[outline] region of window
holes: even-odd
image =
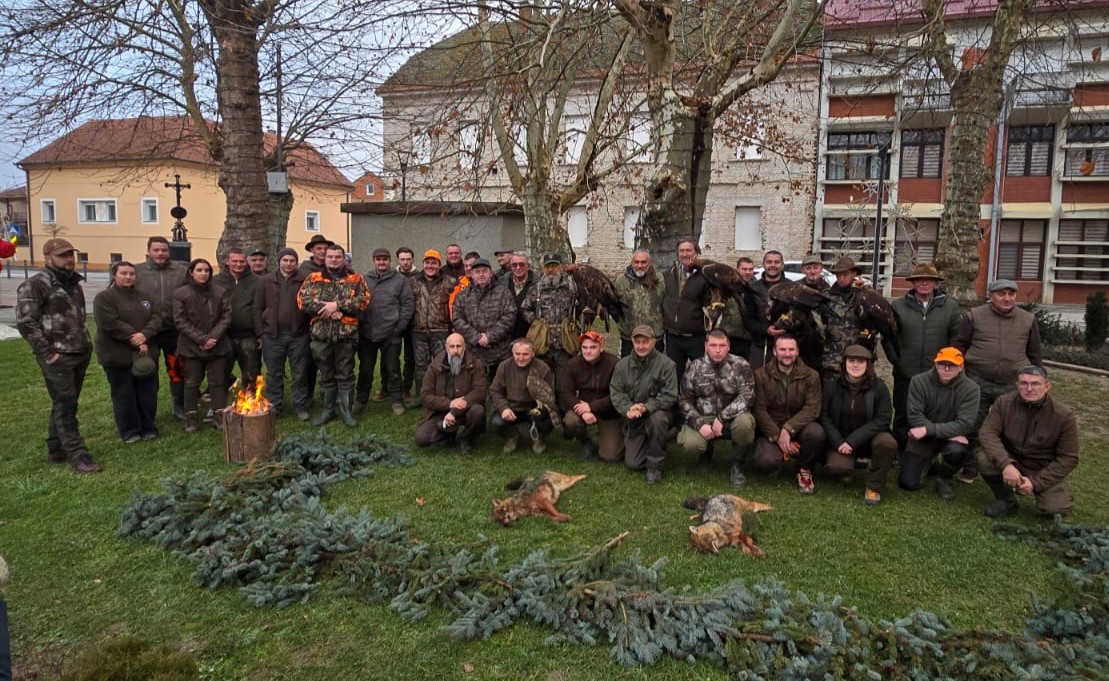
[[[1059,226],[1058,249],[1055,268],[1055,275],[1058,280],[1081,281],[1109,281],[1109,220],[1084,220],[1062,219]]]
[[[629,119],[625,150],[628,162],[641,163],[651,163],[651,125],[649,117],[637,114]]]
[[[1053,125],[1041,126],[1013,126],[1008,129],[1008,140],[1006,170],[1007,176],[1047,176],[1051,168],[1055,129]]]
[[[761,212],[761,206],[735,206],[735,234],[734,249],[742,251],[762,251]]]
[[[87,264],[89,261],[89,256],[87,252],[78,251],[76,257],[76,261],[79,263],[83,263]]]
[[[568,212],[568,235],[571,246],[576,248],[587,246],[588,242],[588,215],[585,206],[572,206]]]
[[[123,259],[122,253],[110,253],[110,263],[115,264],[113,263],[121,262]]]
[[[320,219],[319,211],[305,211],[305,227],[307,232],[321,232]]]
[[[566,116],[564,120],[563,143],[565,150],[563,162],[570,165],[577,164],[581,156],[590,120],[589,116],[576,115],[574,116]]]
[[[477,122],[467,122],[460,126],[458,134],[459,156],[459,167],[468,170],[476,169],[480,160],[480,128]]]
[[[857,181],[878,179],[880,175],[888,178],[889,168],[888,160],[883,171],[878,149],[879,145],[889,145],[891,134],[887,131],[829,132],[826,156],[826,179],[832,181],[852,180]]]
[[[1064,177],[1109,177],[1109,121],[1083,124],[1071,125],[1067,130],[1067,138],[1064,169]]]
[[[739,161],[752,160],[761,160],[767,131],[765,123],[759,120],[754,111],[740,115],[738,142],[735,152],[735,160]]]
[[[927,130],[906,130],[902,132],[901,144],[900,167],[902,178],[941,178],[945,131],[941,129],[929,129]]]
[[[936,219],[921,219],[906,218],[897,220],[894,256],[894,275],[899,276],[908,276],[916,264],[933,262],[937,251],[938,235],[940,221]]]
[[[376,183],[371,181],[372,182],[367,182],[364,186],[364,190],[365,196],[370,197],[375,196],[376,192]]]
[[[996,278],[1003,278],[1015,280],[1039,280],[1042,276],[1042,268],[1047,220],[1003,220],[1000,224],[997,255]]]
[[[56,215],[56,207],[54,199],[44,199],[40,201],[40,207],[41,221],[46,224],[52,224],[57,222]]]
[[[81,223],[91,223],[112,224],[116,222],[116,203],[114,199],[80,199],[78,202],[78,221]]]
[[[143,198],[141,201],[141,221],[145,224],[153,224],[158,222],[158,198]]]
[[[626,248],[631,249],[635,248],[636,228],[639,220],[640,210],[640,206],[626,206],[624,209],[623,232],[623,243]]]

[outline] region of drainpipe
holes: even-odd
[[[998,121],[996,137],[995,164],[995,173],[991,209],[987,274],[987,284],[994,278],[996,269],[999,234],[1001,197],[1003,186],[1003,179],[1005,171],[1002,165],[1006,139],[1007,120],[1013,93],[1016,87],[1017,79],[1013,78],[1006,86],[1003,93],[1003,104]]]

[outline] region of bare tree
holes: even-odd
[[[258,245],[275,250],[283,244],[293,195],[268,194],[265,173],[309,139],[342,139],[346,130],[361,132],[365,121],[378,113],[366,104],[389,54],[405,41],[388,41],[380,29],[408,15],[395,4],[362,0],[341,3],[325,0],[200,0],[195,4],[177,0],[80,0],[65,3],[25,0],[0,8],[0,103],[12,128],[28,140],[41,140],[45,131],[67,130],[89,119],[143,115],[187,115],[220,168],[219,184],[227,196],[227,215],[220,251],[231,245]],[[290,86],[285,98],[292,114],[279,142],[266,154],[263,119],[273,120],[277,94],[273,85],[279,68]],[[263,47],[276,41],[290,46],[281,65],[274,50]],[[418,9],[418,3],[405,3],[406,12]],[[320,77],[321,63],[332,76]]]
[[[786,64],[801,50],[816,45],[820,36],[813,31],[824,9],[821,0],[771,0],[747,3],[687,3],[676,0],[613,0],[613,5],[636,32],[642,46],[647,82],[647,99],[652,119],[652,137],[657,153],[652,172],[645,183],[643,204],[637,229],[637,243],[656,252],[672,252],[681,238],[699,239],[709,185],[714,128],[719,117],[746,94],[776,78]]]

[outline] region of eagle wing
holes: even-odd
[[[856,288],[856,298],[860,317],[868,329],[878,332],[884,338],[894,343],[898,342],[897,334],[898,330],[895,313],[891,303],[880,293],[869,287]]]
[[[693,265],[695,269],[699,269],[709,286],[721,292],[724,297],[734,296],[738,297],[748,290],[747,284],[736,269],[725,264],[709,260],[697,260]]]
[[[526,380],[526,386],[529,393],[537,403],[537,410],[545,409],[550,412],[556,413],[556,397],[554,391],[547,382],[537,375],[535,371],[529,371]]]
[[[830,300],[825,294],[800,282],[786,281],[773,286],[769,290],[769,298],[773,301],[792,306],[797,306],[812,310],[819,308]]]
[[[600,270],[587,264],[573,264],[566,267],[576,286],[579,304],[582,314],[595,316],[599,314],[606,314],[618,323],[622,321],[625,312],[611,280]]]

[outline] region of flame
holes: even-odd
[[[271,407],[270,402],[262,395],[265,385],[263,376],[259,375],[256,379],[253,389],[247,386],[237,389],[232,407],[232,412],[243,415],[260,415],[268,413]]]

